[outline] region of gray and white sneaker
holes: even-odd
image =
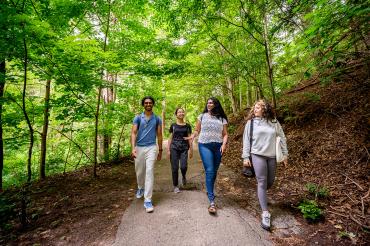
[[[147,213],[150,213],[154,211],[154,209],[153,205],[151,201],[145,201],[144,204],[144,208],[145,208]]]
[[[262,216],[261,226],[262,228],[268,231],[270,231],[271,225],[271,216],[269,212],[267,211],[263,211],[262,215],[261,218]]]
[[[142,189],[138,189],[136,192],[136,198],[139,199],[143,197],[144,193],[144,189],[140,188]]]
[[[174,189],[174,193],[180,193],[180,189],[176,186]]]

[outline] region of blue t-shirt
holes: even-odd
[[[146,118],[144,113],[140,113],[142,114],[136,116],[133,121],[133,124],[139,126],[136,141],[136,146],[144,147],[149,146],[155,145],[156,144],[156,140],[157,132],[156,133],[157,126],[161,125],[162,123],[161,119],[153,113],[147,121],[147,118]]]

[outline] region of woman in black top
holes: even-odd
[[[170,155],[172,174],[173,183],[174,187],[174,192],[176,193],[180,192],[178,182],[178,174],[179,162],[182,176],[182,181],[183,185],[186,185],[186,178],[187,166],[188,152],[189,154],[189,158],[192,158],[192,146],[191,139],[187,140],[183,139],[191,135],[191,126],[184,122],[185,111],[181,108],[177,108],[175,112],[176,119],[176,123],[172,123],[169,130],[171,134],[168,141],[167,150]]]

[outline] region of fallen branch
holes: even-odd
[[[314,79],[315,82],[312,83],[299,88],[294,89],[287,92],[286,94],[290,94],[298,91],[304,90],[306,88],[317,84],[321,82],[320,81],[316,81],[317,78]]]
[[[345,193],[348,198],[354,203],[356,204],[356,202],[346,193]]]
[[[363,224],[356,219],[350,214],[349,215],[350,219],[352,219],[352,220],[363,228],[367,230],[370,230],[370,227]]]
[[[346,215],[341,214],[333,211],[327,210],[327,212],[337,215],[347,218],[349,217]]]
[[[362,211],[362,215],[365,216],[365,212],[364,199],[368,197],[370,193],[370,187],[367,193],[366,193],[364,197],[361,197],[361,201]]]
[[[352,179],[347,176],[347,175],[342,173],[342,175],[349,179],[351,182],[352,180],[352,184],[353,183],[359,187],[361,191],[364,191],[364,189],[357,183]]]
[[[366,146],[365,145],[363,146],[366,152],[367,152],[368,158],[370,158],[370,154]]]

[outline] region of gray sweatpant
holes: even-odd
[[[272,158],[258,155],[252,154],[252,161],[256,176],[256,178],[258,185],[257,192],[259,201],[262,211],[268,210],[267,205],[267,189],[271,188],[273,184],[275,179],[276,163],[276,157]]]

